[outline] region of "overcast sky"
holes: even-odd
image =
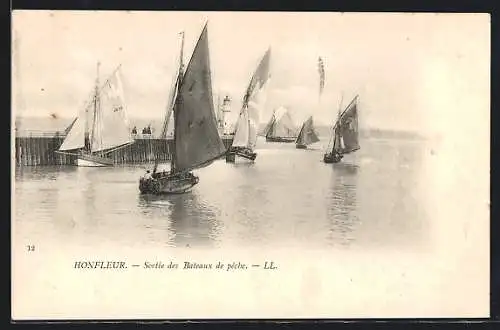
[[[185,49],[186,62],[206,20],[208,24],[213,90],[233,97],[233,111],[238,111],[243,93],[261,56],[271,46],[271,81],[265,121],[273,108],[283,105],[292,109],[295,120],[300,121],[312,111],[316,122],[329,123],[338,109],[340,98],[344,94],[344,107],[355,94],[360,94],[360,121],[363,126],[421,131],[423,127],[433,129],[432,123],[444,124],[450,115],[467,116],[465,106],[489,107],[489,69],[490,51],[489,16],[482,14],[301,13],[229,12],[117,12],[19,11],[13,13],[13,27],[18,37],[18,51],[13,59],[20,62],[14,73],[15,101],[23,100],[15,111],[24,115],[48,116],[52,113],[66,117],[75,116],[92,88],[95,78],[97,61],[101,62],[102,78],[121,63],[124,78],[126,99],[131,117],[162,117],[180,46],[179,31],[185,31],[186,40]],[[322,104],[318,104],[318,56],[324,57],[326,81]]]

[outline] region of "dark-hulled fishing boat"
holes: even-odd
[[[307,149],[307,146],[316,142],[320,141],[319,137],[314,128],[312,115],[303,123],[303,124],[300,131],[298,136],[295,142],[296,144],[296,148],[299,149]]]
[[[324,163],[339,163],[345,155],[356,151],[360,149],[359,140],[358,117],[358,95],[349,104],[342,113],[340,113],[333,127],[333,146],[330,152],[324,154]]]
[[[196,45],[185,72],[183,72],[183,54],[184,36],[182,32],[182,39],[180,63],[176,81],[170,99],[171,103],[168,108],[165,120],[169,120],[171,111],[173,111],[174,129],[174,139],[170,171],[157,172],[157,161],[151,176],[141,177],[139,184],[140,193],[163,194],[183,193],[188,191],[199,182],[199,177],[193,174],[192,170],[208,166],[215,160],[225,155],[226,149],[221,139],[217,128],[213,101],[207,25],[205,25]],[[163,132],[166,132],[167,123],[165,122]]]

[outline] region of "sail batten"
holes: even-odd
[[[175,147],[174,170],[180,172],[209,165],[211,161],[220,157],[225,153],[225,148],[217,130],[213,100],[207,26],[205,25],[183,76],[176,99],[174,110],[174,143]]]

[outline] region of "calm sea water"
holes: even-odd
[[[426,235],[427,219],[420,176],[425,142],[409,139],[384,139],[366,138],[361,141],[361,149],[338,164],[323,164],[324,145],[315,144],[308,150],[296,150],[294,144],[283,144],[258,142],[258,158],[254,164],[228,164],[221,160],[194,172],[201,178],[199,183],[189,194],[155,197],[139,195],[138,180],[149,165],[120,166],[111,168],[47,167],[17,167],[15,179],[15,228],[13,234],[19,243],[35,242],[39,245],[49,244],[58,248],[109,245],[124,247],[193,246],[211,248],[237,247],[241,246],[318,248],[414,248],[420,246]]]

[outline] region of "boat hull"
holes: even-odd
[[[76,165],[80,167],[109,167],[114,165],[114,163],[113,159],[94,155],[88,155],[82,154],[84,155],[78,155],[77,159],[76,160]]]
[[[343,155],[336,153],[327,153],[329,154],[324,154],[324,160],[323,158],[324,163],[337,163],[341,161],[343,157]]]
[[[294,137],[266,137],[266,142],[271,142],[286,143],[290,143],[295,142],[296,138]]]
[[[233,163],[236,161],[237,156],[241,157],[242,158],[254,162],[258,154],[254,152],[249,149],[230,149],[226,154],[226,162]]]
[[[307,149],[307,145],[300,144],[296,144],[296,148],[299,149]]]
[[[194,186],[199,182],[199,178],[190,172],[186,174],[171,175],[167,173],[163,174],[159,173],[157,175],[150,179],[141,178],[139,184],[139,189],[142,194],[153,194],[157,195],[168,194],[180,194],[188,192]]]

